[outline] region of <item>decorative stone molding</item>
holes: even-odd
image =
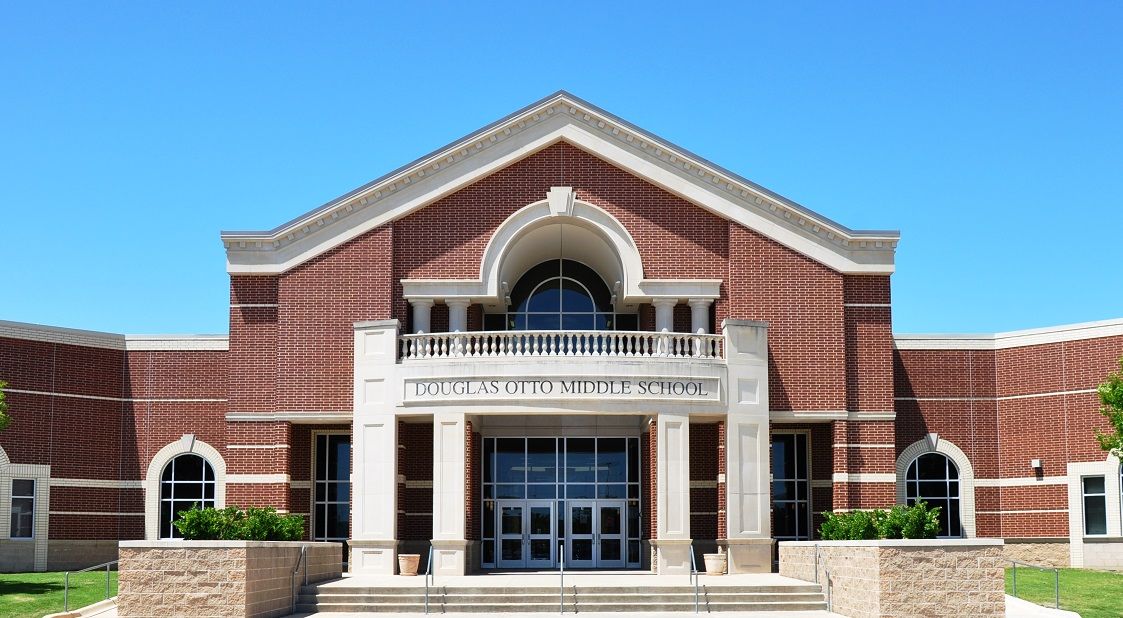
[[[233,274],[281,273],[359,235],[420,208],[553,143],[566,141],[721,216],[760,232],[828,266],[847,273],[891,273],[899,233],[890,231],[857,231],[849,229],[640,129],[564,91],[550,96],[271,231],[232,231],[221,234],[228,256],[228,271]]]
[[[964,452],[954,444],[941,438],[933,432],[904,449],[896,461],[896,492],[898,505],[906,502],[906,491],[905,480],[908,468],[915,459],[926,453],[940,453],[949,458],[958,468],[960,493],[959,497],[961,522],[966,538],[975,538],[976,525],[974,492],[975,488],[975,478],[972,464]]]
[[[215,508],[225,508],[225,489],[227,478],[225,461],[216,448],[198,439],[192,434],[184,434],[180,439],[163,447],[150,461],[143,485],[145,496],[145,538],[150,541],[159,540],[160,500],[160,478],[165,466],[177,456],[192,453],[200,456],[210,464],[215,474]]]
[[[1042,328],[983,334],[893,334],[894,347],[899,350],[992,350],[1107,337],[1123,335],[1123,319],[1107,320],[1072,324]]]

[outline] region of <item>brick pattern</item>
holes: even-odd
[[[405,541],[428,541],[432,539],[433,515],[433,426],[431,422],[421,423],[398,422],[398,472],[399,476],[398,493],[398,539]]]
[[[482,455],[482,438],[480,432],[473,432],[473,425],[472,421],[466,421],[465,450],[465,503],[467,507],[465,514],[465,539],[470,540],[481,540],[481,525],[482,497],[481,493],[482,473],[480,462]]]
[[[716,426],[716,434],[715,438],[717,458],[717,472],[719,476],[716,489],[717,509],[717,538],[724,539],[727,535],[727,499],[725,473],[727,468],[726,441],[726,421],[717,421]]]
[[[642,507],[642,512],[647,515],[648,523],[643,539],[657,539],[657,460],[657,435],[656,420],[649,421],[648,431],[644,433],[641,442],[641,460],[644,465],[643,476],[645,483],[642,494],[644,498]]]
[[[710,540],[719,538],[717,477],[719,473],[717,444],[718,430],[716,423],[691,423],[689,433],[690,487],[690,533],[694,540]]]

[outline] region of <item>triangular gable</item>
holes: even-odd
[[[398,219],[554,143],[564,141],[714,213],[745,226],[842,273],[891,274],[899,232],[851,230],[632,125],[568,93],[561,91],[270,231],[222,232],[230,274],[270,274],[283,272],[383,224]]]

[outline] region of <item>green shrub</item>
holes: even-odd
[[[274,508],[248,508],[244,511],[235,507],[220,509],[194,507],[181,513],[180,518],[173,523],[186,540],[249,540],[272,541],[293,541],[302,540],[304,533],[303,517],[297,515],[279,515]]]
[[[888,539],[928,539],[937,537],[940,527],[939,515],[940,507],[929,508],[925,502],[919,501],[911,507],[900,505],[893,506],[879,522],[878,531],[881,538]]]
[[[940,507],[930,508],[922,501],[911,506],[897,505],[888,511],[877,509],[866,511],[853,511],[842,513],[824,512],[825,519],[820,528],[820,537],[824,540],[922,539],[935,538],[939,531],[939,517]]]

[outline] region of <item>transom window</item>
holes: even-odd
[[[920,456],[911,463],[907,471],[906,480],[906,497],[909,507],[919,501],[924,501],[931,507],[941,507],[939,537],[963,537],[963,531],[960,512],[960,502],[959,471],[955,464],[942,453],[927,453]]]
[[[12,479],[11,522],[10,537],[14,539],[33,539],[34,521],[35,480],[27,479]]]
[[[487,314],[485,328],[489,330],[635,330],[639,327],[636,314],[620,314],[615,312],[609,287],[593,269],[577,261],[565,259],[555,259],[538,264],[521,277],[512,290],[510,304],[505,314]]]
[[[183,454],[172,459],[165,467],[161,476],[160,501],[160,517],[159,538],[183,538],[173,524],[183,511],[189,510],[194,506],[201,508],[213,508],[215,504],[215,474],[210,464],[201,456],[193,454]]]

